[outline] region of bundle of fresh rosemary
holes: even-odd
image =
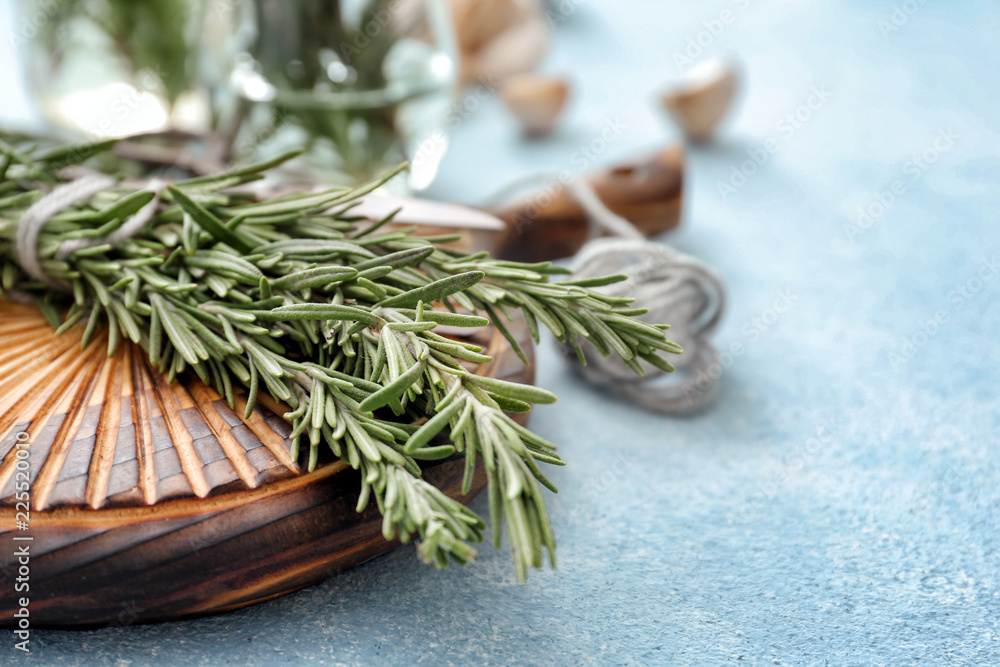
[[[318,194],[293,193],[263,202],[241,185],[257,179],[281,160],[175,182],[159,194],[121,181],[50,217],[41,230],[33,259],[44,272],[44,282],[28,274],[17,251],[18,231],[32,206],[65,180],[65,165],[91,158],[108,144],[43,151],[0,141],[0,280],[4,297],[32,298],[60,331],[86,323],[85,345],[99,327],[109,327],[109,355],[125,337],[144,348],[153,364],[174,377],[190,370],[234,404],[234,386],[248,389],[248,411],[263,390],[292,408],[284,417],[292,424],[297,457],[301,438],[312,469],[323,445],[362,473],[359,512],[374,498],[382,514],[385,538],[419,536],[421,558],[439,567],[476,556],[470,544],[483,540],[484,520],[422,479],[419,462],[463,454],[467,489],[480,459],[486,471],[494,542],[498,544],[505,521],[518,575],[523,581],[528,565],[540,567],[545,549],[554,563],[555,542],[539,484],[556,491],[539,469],[538,463],[562,464],[553,444],[525,429],[507,415],[556,398],[546,390],[473,375],[460,363],[489,361],[480,348],[436,333],[437,326],[480,327],[493,322],[523,359],[525,355],[503,324],[509,310],[521,310],[536,340],[540,322],[573,347],[583,338],[606,354],[616,353],[641,374],[640,360],[669,371],[663,352],[680,352],[659,327],[632,318],[644,311],[593,289],[622,279],[616,276],[580,281],[554,281],[565,270],[546,263],[527,265],[457,252],[444,245],[455,237],[417,237],[412,230],[351,217],[351,203],[386,179],[352,190],[334,188]],[[160,200],[150,219],[132,236],[106,241],[158,195]]]

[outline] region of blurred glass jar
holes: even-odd
[[[419,191],[431,183],[449,143],[442,127],[456,86],[455,43],[448,4],[445,0],[214,0],[206,26],[206,50],[216,49],[213,61],[229,63],[228,89],[233,97],[232,153],[235,158],[260,159],[285,149],[305,145],[310,149],[305,158],[309,176],[355,184],[373,178],[407,159],[412,166],[405,184],[395,181],[395,190]],[[216,90],[215,101],[220,108],[227,104]],[[234,48],[227,54],[220,45],[228,41]]]
[[[199,65],[197,53],[207,0],[20,0],[11,37],[20,52],[36,107],[54,130],[69,131],[102,138],[168,130],[205,131],[212,125],[207,96],[198,91]]]

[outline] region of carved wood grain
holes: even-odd
[[[278,596],[319,581],[399,546],[381,538],[381,520],[374,505],[359,515],[354,509],[360,484],[357,473],[327,453],[314,473],[304,473],[290,455],[289,427],[278,415],[286,409],[264,395],[247,420],[243,418],[245,396],[238,394],[234,411],[212,389],[194,380],[172,386],[149,365],[142,350],[125,344],[114,358],[106,359],[106,340],[95,340],[83,351],[76,329],[58,338],[35,309],[0,302],[0,529],[0,543],[12,544],[15,512],[12,475],[16,461],[14,439],[20,429],[29,433],[33,507],[28,534],[32,537],[32,627],[78,627],[172,619],[233,609]],[[496,360],[475,372],[531,383],[534,371],[520,363],[497,330],[481,331],[479,341]],[[470,495],[460,494],[464,460],[457,457],[425,466],[424,479],[466,503],[483,487],[486,478],[479,469]],[[0,624],[11,624],[14,609],[13,586],[0,584]],[[12,548],[0,553],[0,582],[13,580]],[[513,323],[521,344],[531,358],[533,348],[524,323]]]

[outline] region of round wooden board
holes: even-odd
[[[169,620],[236,609],[314,584],[397,547],[381,536],[381,519],[373,502],[363,514],[354,512],[360,485],[358,474],[338,460],[327,459],[312,473],[303,473],[290,456],[289,426],[278,416],[284,408],[263,396],[250,419],[242,419],[239,399],[235,413],[213,390],[195,380],[169,385],[134,346],[123,346],[112,360],[106,357],[106,340],[96,340],[82,350],[80,328],[57,337],[35,308],[0,302],[0,544],[0,624],[12,625],[20,596],[29,596],[32,627],[78,627]],[[495,358],[474,372],[520,382],[533,382],[533,368],[522,364],[498,330],[488,328],[471,336]],[[460,494],[464,460],[458,456],[425,467],[425,478],[450,496],[468,503],[485,485],[485,475],[479,469],[469,495]],[[18,530],[17,479],[17,433],[29,433],[30,509],[26,530]],[[26,545],[30,548],[30,593],[14,592],[19,567],[14,549]],[[524,322],[510,323],[530,359],[534,350]]]

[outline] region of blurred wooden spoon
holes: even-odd
[[[466,252],[488,251],[495,257],[526,262],[546,261],[574,255],[591,236],[590,216],[563,181],[555,180],[546,184],[540,182],[538,190],[508,203],[482,210],[460,205],[413,198],[370,194],[352,209],[350,213],[378,220],[400,208],[393,223],[418,225],[422,234],[439,234],[449,230],[463,230],[465,238],[455,246]],[[646,236],[653,236],[677,227],[681,216],[683,188],[683,148],[674,145],[645,157],[585,175],[586,181],[608,209],[627,220]]]

